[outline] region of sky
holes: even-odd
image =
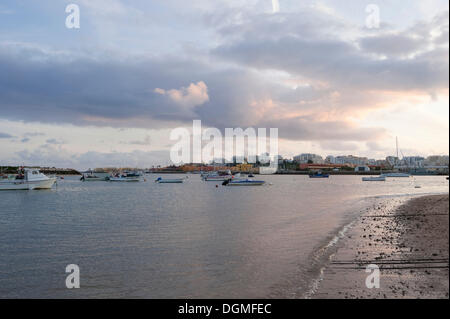
[[[147,167],[170,164],[169,152],[175,142],[170,140],[170,132],[177,127],[192,127],[192,120],[201,120],[204,127],[229,128],[278,128],[280,154],[289,158],[301,153],[315,153],[323,155],[357,155],[380,159],[395,154],[395,139],[397,135],[403,156],[447,155],[449,151],[449,2],[437,0],[404,2],[395,0],[371,1],[212,0],[155,0],[151,1],[101,0],[94,1],[2,0],[0,4],[0,165],[30,165],[68,167],[80,169],[111,166],[132,166]],[[66,28],[66,7],[74,3],[80,8],[80,28]]]

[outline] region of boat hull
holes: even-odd
[[[265,184],[265,181],[249,180],[231,180],[229,181],[224,183],[224,186],[261,186]]]
[[[411,175],[406,173],[387,173],[382,175],[385,177],[398,178],[407,178],[411,177]]]
[[[112,177],[108,180],[111,182],[140,182],[140,178],[116,178]]]
[[[162,184],[166,183],[170,184],[177,183],[183,183],[183,180],[163,180],[159,181],[155,181],[158,183],[162,183]]]
[[[204,180],[207,181],[222,181],[222,182],[224,181],[232,178],[232,176],[216,176],[214,177],[205,177]]]
[[[363,176],[362,181],[384,181],[387,179],[383,177],[364,177]]]

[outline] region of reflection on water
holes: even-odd
[[[190,175],[185,184],[157,184],[152,182],[153,176],[147,177],[147,182],[135,183],[81,182],[75,177],[60,181],[56,189],[49,191],[0,191],[0,297],[56,297],[175,298],[179,297],[214,298],[292,297],[294,292],[306,287],[314,275],[309,270],[312,255],[349,222],[376,196],[448,192],[448,181],[443,177],[423,177],[390,179],[386,182],[362,182],[359,176],[333,176],[329,179],[312,180],[305,176],[265,176],[261,178],[274,185],[258,187],[223,187],[218,183],[201,181],[199,175]],[[78,264],[81,274],[81,289],[65,289],[65,267],[69,264]]]

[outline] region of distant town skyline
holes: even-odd
[[[448,2],[442,0],[401,2],[392,0],[376,1],[379,16],[371,17],[366,3],[357,0],[343,1],[252,0],[248,1],[227,0],[159,1],[98,0],[21,2],[5,0],[0,3],[0,165],[34,165],[77,168],[117,166],[145,167],[170,164],[171,130],[177,127],[190,127],[193,120],[201,120],[205,127],[226,128],[279,128],[279,154],[289,158],[304,153],[327,155],[354,155],[377,159],[396,155],[395,139],[398,135],[403,156],[449,155],[449,13]],[[80,9],[80,28],[68,28],[66,6],[75,3]]]

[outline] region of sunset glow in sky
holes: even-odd
[[[199,119],[206,126],[222,129],[228,127],[278,127],[280,154],[288,157],[307,152],[329,155],[351,154],[380,159],[394,154],[396,135],[405,156],[449,154],[449,10],[447,1],[402,1],[390,0],[366,2],[362,1],[234,0],[140,0],[4,1],[0,5],[0,165],[17,164],[81,168],[109,166],[149,166],[169,163],[170,131],[176,127],[191,127],[193,120]],[[76,3],[80,9],[80,29],[66,29],[66,5]],[[379,28],[367,28],[368,4],[378,5],[380,19]]]

